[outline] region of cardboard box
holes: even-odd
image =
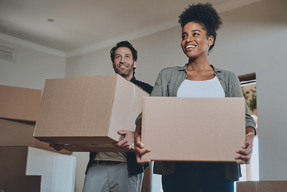
[[[32,176],[18,175],[14,175],[12,176],[8,176],[6,187],[6,192],[18,192],[22,191],[31,192],[40,192],[41,178],[41,176]]]
[[[59,153],[66,154],[70,155],[72,152],[66,150],[56,151],[51,146],[50,148],[48,143],[42,142],[34,138],[33,135],[35,124],[33,123],[29,123],[13,121],[13,120],[0,119],[0,146],[29,146],[47,150]]]
[[[76,156],[65,155],[35,148],[22,146],[23,147],[0,147],[0,190],[5,190],[5,184],[8,180],[8,177],[12,175],[41,175],[41,192],[49,192],[54,191],[69,192],[74,191]]]
[[[0,85],[0,118],[12,119],[26,121],[31,121],[36,122],[39,107],[41,98],[41,90],[32,89],[16,87]]]
[[[143,159],[147,159],[163,161],[198,161],[231,162],[235,162],[236,150],[240,149],[245,140],[245,109],[244,98],[187,98],[165,97],[145,97],[143,101],[142,136],[142,140],[146,148],[150,148],[151,152],[143,155]]]
[[[35,139],[33,138],[33,134],[35,125],[33,124],[26,123],[8,120],[4,119],[0,119],[0,146],[34,146],[34,143]]]
[[[281,181],[255,181],[237,182],[236,185],[236,191],[239,192],[286,192],[287,186],[287,181],[283,180]]]
[[[122,137],[116,132],[119,130],[126,130],[135,131],[135,120],[142,108],[142,97],[149,94],[132,83],[115,74],[112,75],[106,75],[83,77],[66,78],[46,80],[35,130],[34,137],[42,141],[53,142],[57,144],[81,145],[102,144],[109,144],[119,141]]]

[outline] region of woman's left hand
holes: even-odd
[[[243,145],[242,144],[242,149],[236,151],[237,155],[238,154],[235,158],[237,161],[238,159],[237,163],[242,164],[249,164],[250,162],[251,157],[252,153],[253,144],[253,140],[255,136],[256,135],[252,134],[250,135],[246,135],[245,141]]]

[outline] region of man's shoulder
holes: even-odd
[[[141,88],[145,91],[150,94],[151,93],[153,88],[150,84],[140,81],[136,79],[133,79],[131,82],[135,84]]]

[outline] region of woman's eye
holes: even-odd
[[[183,34],[182,39],[186,39],[187,37],[188,36],[184,35]]]

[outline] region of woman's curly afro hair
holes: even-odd
[[[203,30],[204,28],[207,32],[207,36],[213,36],[214,38],[214,42],[211,46],[209,50],[211,50],[213,47],[215,43],[217,33],[216,32],[220,27],[222,23],[222,21],[216,10],[214,9],[210,3],[203,4],[199,3],[200,4],[193,4],[188,6],[181,14],[178,21],[183,29],[184,26],[188,23],[191,22],[201,23]]]

